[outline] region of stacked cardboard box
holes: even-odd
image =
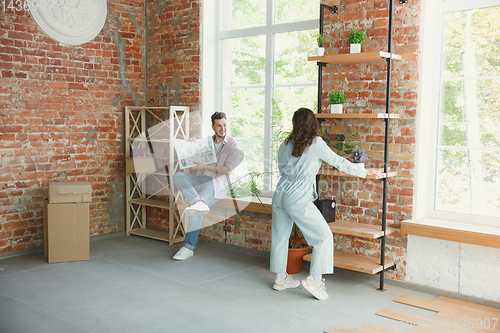
[[[91,184],[88,182],[51,182],[49,185],[49,200],[44,200],[44,253],[50,263],[73,261],[89,260],[89,202],[91,202]]]

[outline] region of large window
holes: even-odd
[[[432,91],[422,90],[423,95],[429,92],[431,111],[426,114],[423,106],[420,126],[432,127],[434,134],[429,141],[430,152],[429,156],[431,181],[427,192],[432,193],[427,204],[430,216],[472,221],[480,223],[499,223],[494,219],[500,216],[500,33],[497,27],[500,20],[500,6],[489,0],[480,0],[471,2],[445,0],[441,3],[435,4],[435,31],[441,31],[442,35],[425,33],[424,39],[435,38],[434,47],[427,41],[424,52],[433,53],[435,74],[429,74],[433,69],[424,61],[424,78],[431,81]],[[424,29],[432,28],[424,25]],[[425,135],[421,130],[420,136]]]
[[[216,109],[223,110],[228,116],[229,134],[238,140],[245,154],[246,160],[244,169],[268,173],[258,181],[262,190],[269,191],[275,187],[276,179],[276,154],[278,142],[291,127],[291,118],[294,111],[300,107],[316,108],[317,80],[317,67],[315,63],[307,61],[307,57],[313,54],[315,42],[311,35],[317,33],[319,21],[319,0],[219,0],[217,13],[216,40],[219,47],[215,73],[217,85],[215,104]]]

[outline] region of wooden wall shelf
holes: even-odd
[[[390,118],[392,119],[399,118],[399,114],[389,114],[389,115],[385,113],[352,113],[334,114],[322,113],[320,114],[315,114],[316,117],[320,119],[328,119],[333,118],[344,119],[348,118],[357,119],[379,119]]]
[[[337,54],[320,56],[316,56],[308,57],[308,61],[312,61],[329,64],[349,64],[364,63],[383,62],[390,57],[390,53],[382,51],[376,51],[372,52],[365,52],[359,53]],[[391,59],[398,61],[402,60],[402,55],[393,54]]]
[[[351,175],[332,168],[333,167],[321,167],[318,172],[319,175],[340,176],[338,177],[357,177]],[[367,174],[366,179],[381,179],[393,177],[397,176],[397,172],[395,171],[390,171],[386,173],[384,173],[383,172],[381,176],[372,175],[368,175]]]
[[[329,226],[333,233],[355,236],[372,239],[377,239],[384,236],[384,233],[381,226],[355,222],[350,222],[338,220],[338,221],[328,223]],[[387,226],[385,235],[388,235],[394,233],[395,229]]]
[[[379,258],[375,258],[369,257],[362,255],[349,253],[338,251],[334,251],[334,267],[342,268],[345,269],[374,275],[382,271],[383,269]],[[384,269],[388,269],[394,266],[394,262],[386,258],[385,262]],[[311,261],[312,254],[308,254],[303,257],[306,261]]]

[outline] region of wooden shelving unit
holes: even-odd
[[[390,113],[390,95],[392,62],[402,60],[402,55],[392,54],[393,6],[393,0],[389,0],[388,52],[381,51],[365,52],[354,54],[332,54],[316,57],[309,57],[308,60],[318,62],[318,113],[316,117],[320,122],[326,119],[380,119],[385,122],[384,161],[384,167],[380,170],[381,174],[377,176],[373,175],[367,176],[368,179],[381,180],[383,183],[382,226],[343,221],[331,222],[329,226],[333,233],[370,239],[379,239],[381,243],[380,258],[373,258],[358,254],[335,251],[334,266],[370,274],[380,274],[380,290],[384,290],[384,271],[395,267],[395,262],[385,259],[385,239],[387,235],[395,232],[394,228],[387,227],[386,222],[387,200],[387,178],[397,176],[397,172],[390,170],[388,161],[389,123],[390,119],[398,119],[399,115]],[[366,63],[377,63],[386,61],[387,65],[386,106],[386,113],[357,113],[327,114],[321,113],[322,97],[322,68],[328,65],[348,65]],[[317,175],[323,175],[343,177],[354,177],[329,167],[321,167]],[[325,8],[331,9],[333,13],[337,12],[335,7],[320,4],[320,33],[323,33],[323,16]],[[310,260],[312,255],[305,255],[304,260]]]
[[[340,268],[355,271],[373,275],[383,272],[382,266],[378,258],[373,258],[358,254],[354,254],[340,251],[334,251],[334,266]],[[384,265],[384,269],[388,269],[394,266],[394,262],[387,260]],[[304,260],[310,261],[312,254],[304,255]]]
[[[187,218],[177,210],[177,205],[185,205],[183,197],[173,184],[172,177],[178,168],[172,143],[176,139],[185,140],[189,138],[189,107],[173,106],[169,107],[125,107],[126,192],[126,235],[135,235],[165,241],[171,245],[185,240],[185,236],[182,224]],[[168,231],[162,231],[147,228],[147,206],[169,210]],[[156,198],[162,193],[161,198],[166,197],[166,201]]]
[[[342,54],[337,54],[320,56],[308,57],[308,61],[313,61],[332,65],[339,64],[354,64],[365,63],[384,62],[391,57],[390,53],[382,51],[376,51],[372,52],[366,52],[351,54],[352,53]],[[392,61],[393,60],[402,60],[402,55],[392,54]]]
[[[328,114],[323,113],[319,114],[316,114],[316,118],[321,119],[376,119],[385,119],[389,118],[394,119],[399,118],[398,114],[375,113],[354,113],[332,114]]]
[[[319,175],[340,176],[338,177],[356,177],[346,173],[342,172],[335,169],[331,167],[321,167],[318,172]],[[393,177],[397,176],[397,172],[395,171],[389,171],[387,172],[382,172],[380,176],[374,175],[367,175],[366,178],[369,179],[383,179],[389,177]]]
[[[329,226],[333,233],[341,234],[360,237],[364,238],[375,239],[380,238],[384,236],[384,232],[381,226],[354,222],[350,222],[338,220],[338,221],[328,223]],[[395,232],[395,228],[386,228],[385,235],[391,234]]]

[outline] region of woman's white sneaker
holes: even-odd
[[[310,274],[307,278],[301,281],[302,284],[305,288],[307,290],[315,297],[319,300],[324,300],[328,299],[329,296],[326,291],[325,282],[324,284],[325,279],[324,278],[320,281],[318,282],[314,281],[313,277]]]
[[[178,251],[173,257],[172,259],[177,260],[184,260],[189,258],[193,256],[194,255],[194,251],[187,248],[183,246]]]
[[[274,286],[273,284],[273,289],[279,291],[292,288],[296,288],[300,285],[300,281],[292,278],[292,277],[287,275],[286,279],[282,279],[277,276],[276,275]]]

